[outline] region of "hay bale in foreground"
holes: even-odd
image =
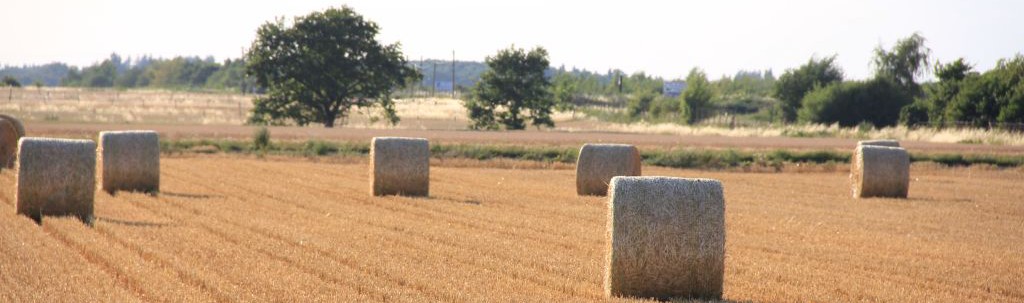
[[[907,198],[909,186],[909,179],[910,161],[908,153],[903,148],[882,146],[860,145],[855,150],[852,156],[850,178],[853,198],[882,197]]]
[[[371,194],[375,196],[390,195],[429,196],[429,162],[430,152],[428,140],[422,138],[374,137],[371,142],[370,155],[370,170]]]
[[[154,131],[105,131],[99,133],[99,142],[96,154],[100,169],[99,181],[102,190],[112,194],[118,191],[136,191],[154,193],[159,192],[160,178],[160,148],[158,134]]]
[[[890,139],[883,139],[879,140],[863,140],[858,142],[858,146],[866,145],[875,146],[897,147],[901,147],[899,141]]]
[[[88,223],[92,221],[94,200],[96,160],[95,156],[96,144],[90,140],[78,140],[25,137],[19,140],[16,183],[16,203],[17,213],[26,215],[41,223],[42,216],[75,216]]]
[[[611,181],[608,226],[609,244],[605,280],[606,294],[610,296],[630,296],[663,299],[678,297],[716,299],[721,298],[723,287],[725,241],[725,205],[722,186],[718,180],[665,177],[614,177]]]
[[[641,176],[641,159],[638,149],[632,145],[620,144],[584,144],[579,151],[576,167],[576,185],[578,195],[604,195],[608,193],[609,183],[612,178],[618,176]]]
[[[18,142],[19,139],[24,136],[24,130],[19,121],[12,117],[0,114],[0,168],[13,168],[17,154]]]

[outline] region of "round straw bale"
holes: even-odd
[[[18,119],[12,116],[5,114],[0,114],[0,118],[10,120],[13,124],[14,126],[17,131],[19,137],[24,137],[26,133],[22,122]]]
[[[12,118],[8,118],[0,116],[0,168],[11,168],[14,166],[17,153],[18,140],[23,136],[23,129],[19,129],[18,126],[21,123]]]
[[[906,198],[908,193],[910,161],[908,153],[903,148],[882,146],[860,145],[855,149],[851,161],[851,171],[850,175],[853,198],[882,197]]]
[[[99,144],[96,154],[100,169],[99,182],[103,191],[113,194],[117,191],[136,191],[154,193],[159,192],[160,178],[160,147],[158,134],[154,131],[105,131],[99,133]]]
[[[858,146],[863,145],[879,146],[896,147],[900,147],[899,141],[890,139],[882,139],[878,140],[863,140],[858,142]]]
[[[576,185],[578,195],[598,195],[602,196],[608,194],[608,186],[611,179],[616,176],[641,176],[641,159],[638,149],[632,145],[620,144],[584,144],[580,150],[576,166]]]
[[[26,215],[41,223],[42,216],[75,216],[88,223],[92,221],[96,173],[95,143],[90,140],[78,140],[22,137],[19,142],[16,183],[16,205],[17,213]]]
[[[625,296],[667,299],[674,297],[717,299],[721,297],[723,288],[725,242],[725,205],[722,185],[718,180],[668,177],[620,177],[611,179],[607,233],[610,239],[609,243],[604,283],[606,294],[610,296]]]
[[[422,196],[429,196],[429,162],[430,152],[428,139],[418,138],[384,137],[374,137],[371,142],[370,157],[370,171],[371,192],[372,196],[393,195]]]

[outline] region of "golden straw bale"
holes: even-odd
[[[135,191],[153,193],[159,192],[160,180],[160,147],[158,134],[154,131],[104,131],[99,134],[99,147],[96,152],[97,159],[100,168],[99,181],[102,190],[112,194],[118,191]]]
[[[12,118],[0,117],[0,169],[5,168],[11,168],[14,166],[17,154],[18,141],[23,135],[23,130],[19,130],[17,126],[18,122]]]
[[[19,142],[16,179],[16,206],[18,214],[23,214],[41,223],[42,216],[75,216],[87,223],[92,223],[96,173],[95,143],[90,140],[78,140],[22,137]]]
[[[881,197],[906,198],[908,193],[909,183],[910,160],[907,152],[902,148],[881,146],[859,145],[852,154],[850,175],[852,194],[854,198]]]
[[[608,186],[611,179],[616,176],[641,176],[641,158],[638,149],[632,145],[620,144],[584,144],[579,151],[576,168],[576,179],[577,195],[598,195],[602,196],[608,194]]]
[[[15,128],[17,131],[19,137],[24,137],[26,134],[26,132],[22,122],[18,119],[12,116],[5,114],[0,114],[0,118],[10,120],[13,124]]]
[[[428,139],[418,138],[384,137],[376,137],[372,139],[370,153],[370,189],[373,196],[391,195],[424,196],[429,196],[429,162],[430,152]]]
[[[668,177],[619,177],[611,178],[607,233],[609,242],[604,284],[607,295],[666,299],[676,297],[718,299],[722,296],[725,252],[725,205],[722,185],[718,180]]]

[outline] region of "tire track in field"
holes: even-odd
[[[487,257],[496,260],[506,260],[507,258],[497,255],[489,251],[479,249],[475,247],[467,248],[446,240],[419,234],[411,234],[406,230],[399,229],[395,227],[381,224],[357,217],[350,217],[350,220],[358,222],[365,226],[371,226],[384,230],[390,230],[394,233],[420,239],[430,244],[440,244],[452,250],[459,251],[466,251]],[[565,287],[556,287],[548,284],[559,282],[542,280],[532,275],[505,271],[504,267],[494,267],[494,265],[471,258],[467,260],[458,259],[453,261],[466,265],[491,269],[493,271],[507,276],[515,280],[526,281],[540,288],[547,289],[563,296],[573,296],[565,293]],[[323,209],[284,200],[258,190],[243,187],[237,184],[220,183],[221,185],[234,187],[242,191],[265,197],[270,200],[290,205],[314,215],[328,213]],[[535,271],[548,273],[556,277],[582,285],[589,285],[590,283],[580,280],[578,276],[551,271],[548,267],[533,264],[526,260],[520,260],[519,264],[526,263]],[[596,299],[600,299],[604,297],[593,292],[582,292],[576,291],[576,293]],[[398,240],[405,237],[398,237],[391,240],[406,247],[413,247],[411,243]],[[197,183],[195,185],[204,187],[214,192],[229,193],[206,185]],[[379,205],[366,203],[365,205],[381,209]],[[193,179],[206,179],[204,178],[189,178]],[[477,263],[467,263],[476,261]]]
[[[49,225],[40,224],[39,228],[46,234],[57,241],[60,244],[68,248],[73,252],[77,254],[115,281],[118,287],[128,291],[131,295],[140,300],[145,297],[145,292],[142,291],[141,283],[136,281],[113,265],[111,261],[105,259],[89,251],[84,247],[72,242],[67,236],[59,232]],[[5,194],[0,199],[13,208],[16,207],[14,202],[9,199]]]
[[[126,273],[118,269],[114,262],[107,260],[103,257],[90,252],[87,248],[72,241],[64,234],[49,225],[41,225],[44,232],[85,259],[89,263],[97,267],[115,281],[119,287],[126,290],[136,298],[141,301],[147,297],[143,287],[144,283],[134,279]]]
[[[350,258],[336,255],[332,251],[315,247],[303,247],[303,248],[312,250],[319,255],[325,256],[336,263],[341,264],[356,272],[361,272],[395,285],[416,291],[428,297],[432,297],[436,300],[442,301],[446,301],[447,295],[432,293],[431,288],[425,285],[417,285],[400,277],[394,276],[385,271],[372,267],[367,268],[359,265],[361,264]],[[234,227],[245,229],[255,234],[290,245],[292,242],[282,236],[264,230],[259,228],[242,225],[222,218],[206,214],[206,212],[177,203],[173,203],[174,206],[198,216],[210,218]],[[214,192],[220,192],[237,202],[246,202],[227,193],[202,184],[194,183],[192,185],[206,188]],[[300,206],[293,205],[300,209],[309,213],[317,213],[316,211]],[[181,178],[180,180],[194,180],[191,178]],[[399,243],[389,239],[394,243]]]
[[[97,232],[105,238],[127,248],[144,260],[148,262],[153,263],[160,267],[174,272],[176,277],[181,281],[205,292],[209,295],[214,298],[216,302],[230,302],[235,301],[230,296],[218,290],[206,281],[196,276],[192,273],[186,272],[168,261],[145,250],[141,247],[130,243],[124,240],[119,238],[104,228],[97,228]]]
[[[235,239],[223,236],[223,233],[215,231],[213,228],[206,226],[198,226],[188,225],[209,234],[211,236],[230,244],[223,244],[219,243],[218,247],[227,247],[231,246],[251,250],[251,246],[244,245]],[[185,220],[175,220],[176,218],[165,215],[161,212],[155,212],[151,211],[146,207],[142,207],[145,201],[140,201],[138,197],[128,196],[124,199],[124,205],[136,208],[143,212],[148,212],[158,217],[162,217],[174,221],[187,221]],[[218,277],[232,288],[240,289],[245,289],[244,281],[240,282],[223,273],[210,272],[209,275]],[[299,269],[295,272],[317,279],[317,275],[303,272],[300,268],[296,268],[291,266],[290,262],[282,262],[275,259],[273,255],[260,254],[260,251],[256,251],[257,255],[265,257],[270,257],[269,259],[283,263],[285,268],[290,268]],[[226,301],[230,302],[252,300],[254,299],[243,299],[237,296],[232,296],[225,294],[227,297]],[[208,285],[211,279],[199,277],[193,273],[192,276],[198,281],[202,281]],[[125,230],[126,236],[131,237],[140,235],[133,235],[133,231]],[[330,285],[330,281],[320,280],[319,281]],[[166,261],[172,267],[176,267],[172,262]],[[255,292],[247,292],[251,296],[255,296]],[[155,253],[150,253],[157,258],[161,258]],[[216,289],[217,287],[210,285],[209,289]],[[111,234],[111,236],[117,238],[117,234]],[[221,242],[211,240],[207,242]],[[158,200],[161,202],[166,202],[166,200]]]
[[[365,206],[382,209],[390,213],[398,212],[417,217],[422,217],[426,216],[439,222],[455,223],[466,228],[471,230],[475,229],[494,234],[510,236],[514,239],[524,238],[533,240],[538,243],[546,245],[552,248],[559,248],[564,249],[568,252],[591,252],[592,250],[583,245],[573,246],[558,242],[557,240],[550,240],[529,235],[519,234],[514,233],[500,229],[494,229],[478,225],[474,223],[472,218],[452,215],[448,217],[441,215],[432,214],[429,208],[417,206],[412,206],[409,204],[403,204],[402,206],[410,205],[406,209],[397,207],[390,204],[373,203],[373,201],[359,200],[348,200],[351,202],[355,202]],[[304,187],[308,191],[329,193],[333,196],[347,196],[352,193],[327,189],[330,186],[326,184],[322,187],[318,187],[297,182],[289,182],[289,186],[298,187]],[[563,273],[555,271],[555,273],[563,277],[572,277],[572,273]],[[452,222],[449,217],[462,217],[462,222]],[[324,212],[324,209],[310,209],[315,212]],[[246,192],[257,192],[257,190],[246,188]],[[277,199],[276,196],[268,195],[264,195],[270,198]],[[603,241],[600,243],[592,243],[592,245],[604,245]],[[424,214],[415,212],[420,209]],[[263,180],[253,180],[254,182]],[[253,182],[244,182],[248,184]]]
[[[212,219],[224,224],[248,231],[250,233],[268,238],[273,241],[276,241],[286,246],[295,246],[293,242],[279,235],[268,232],[263,230],[240,224],[214,216],[198,209],[186,206],[182,203],[169,199],[160,201],[165,202],[182,211],[187,212],[196,217],[203,217]],[[402,278],[391,275],[383,271],[374,270],[370,271],[357,265],[360,263],[348,258],[336,258],[326,250],[315,250],[319,254],[331,257],[331,260],[348,268],[354,272],[359,272],[380,278],[382,282],[387,282],[397,285],[410,285],[410,283]],[[227,193],[199,183],[192,183],[195,178],[182,178],[174,175],[164,174],[166,176],[194,186],[203,187],[213,192],[222,192],[226,197],[239,202],[247,202]],[[223,238],[227,236],[222,233],[215,231],[211,228],[197,221],[193,223],[200,225]],[[424,293],[425,287],[415,287],[411,289],[429,297],[432,296],[428,293]],[[352,287],[363,287],[359,283]],[[158,210],[146,208],[154,212],[159,212]],[[380,291],[380,295],[386,296],[386,293]],[[440,297],[433,296],[435,300],[439,300]],[[305,249],[305,246],[299,246]]]
[[[303,265],[302,263],[273,253],[273,252],[263,248],[247,246],[236,238],[198,221],[188,220],[186,216],[181,216],[175,219],[176,216],[149,206],[142,206],[146,204],[138,201],[134,201],[133,205],[157,215],[180,221],[189,221],[204,231],[237,246],[246,247],[260,254],[299,270],[305,273],[318,278],[322,281],[331,283],[345,288],[354,291],[358,294],[363,295],[369,291],[361,285],[349,285],[343,280],[337,278],[323,271]],[[169,199],[161,199],[160,202],[166,202],[188,211],[194,215],[209,217],[201,212],[192,209],[188,209],[180,206],[180,204]],[[285,244],[291,244],[280,239],[274,239]],[[386,297],[387,293],[379,293],[377,294]],[[230,225],[244,229],[245,227],[229,224]]]
[[[526,204],[514,203],[507,203],[505,204],[497,204],[499,208],[505,208],[520,211],[517,213],[528,214],[535,218],[544,218],[553,222],[562,222],[570,220],[592,224],[603,225],[604,221],[600,219],[595,219],[585,216],[577,216],[566,214],[555,208],[540,208],[530,207]],[[303,168],[303,170],[315,170],[323,174],[333,177],[346,180],[350,180],[354,183],[367,182],[367,176],[358,176],[350,174],[339,173],[317,165],[311,165]],[[529,229],[533,229],[542,233],[556,234],[571,238],[576,239],[573,234],[563,234],[563,230],[536,230],[528,225],[524,226],[513,222],[499,222],[487,221],[504,225],[517,225],[518,228]],[[551,197],[540,194],[535,194],[529,191],[524,191],[515,193],[520,197],[529,197],[535,200],[547,200]],[[454,182],[450,180],[436,180],[432,183],[436,182],[445,183],[453,183],[476,182],[479,178],[465,178],[459,180],[460,182]],[[475,183],[474,186],[488,186],[484,184]],[[281,173],[283,170],[273,170],[274,173]],[[263,170],[266,172],[269,168]]]
[[[394,212],[400,212],[416,216],[426,216],[447,222],[451,222],[450,218],[456,218],[461,219],[458,224],[471,228],[530,240],[571,251],[584,250],[589,246],[605,244],[603,240],[593,240],[581,241],[578,234],[564,234],[563,231],[546,230],[519,223],[501,222],[484,217],[474,217],[458,212],[441,210],[423,206],[417,203],[402,203],[397,206],[383,205],[369,201],[354,201],[367,206],[385,209]],[[308,178],[309,182],[316,182],[319,186],[307,184],[303,182],[291,182],[287,180],[282,180],[293,187],[302,187],[308,190],[313,191],[332,194],[334,196],[349,196],[351,192],[331,189],[331,184],[322,183],[318,178]],[[263,169],[263,173],[281,175],[289,172],[269,169]],[[505,228],[492,228],[487,225],[512,227],[512,230],[521,230],[533,233],[516,233]],[[544,238],[548,235],[557,235],[559,239]],[[300,177],[293,174],[288,175],[294,178]],[[479,224],[475,222],[484,222],[489,224]],[[438,197],[430,197],[434,199],[443,199]],[[256,166],[252,169],[261,169]]]
[[[569,241],[570,245],[563,241],[536,236],[535,234],[545,235],[550,233],[528,226],[513,226],[512,230],[527,230],[533,233],[517,233],[504,228],[493,228],[485,224],[475,223],[480,221],[499,226],[511,225],[501,222],[496,222],[483,217],[472,217],[456,212],[448,212],[422,206],[417,203],[403,203],[399,205],[406,207],[394,207],[390,204],[384,205],[363,200],[352,200],[365,206],[371,206],[384,209],[393,212],[399,212],[415,216],[428,218],[460,225],[468,228],[516,238],[530,240],[569,251],[584,250],[588,247],[584,241]],[[321,186],[317,186],[298,182],[290,182],[285,180],[290,188],[300,187],[307,190],[330,194],[334,196],[346,196],[352,193]],[[604,244],[596,241],[588,244],[595,245]],[[430,197],[434,199],[444,199],[437,197]],[[461,219],[456,222],[451,219]]]

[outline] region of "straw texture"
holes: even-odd
[[[611,182],[608,225],[609,242],[605,280],[605,291],[610,296],[625,296],[663,299],[682,297],[717,299],[721,297],[723,286],[725,241],[725,205],[722,186],[719,181],[708,179],[691,179],[668,177],[614,177]]]
[[[908,153],[903,148],[865,145],[860,145],[855,149],[851,161],[851,170],[850,179],[853,198],[881,197],[906,198],[908,194],[910,162]]]
[[[602,196],[608,194],[608,186],[611,179],[616,176],[641,176],[641,158],[638,149],[632,145],[618,144],[584,144],[580,150],[576,167],[576,179],[577,195],[598,195]]]
[[[17,152],[18,140],[24,136],[24,130],[20,127],[21,123],[12,117],[4,115],[0,115],[0,169],[5,168],[14,168]]]
[[[160,180],[160,154],[159,135],[153,131],[105,131],[99,133],[99,146],[96,153],[100,168],[99,182],[103,191],[113,194],[117,191],[135,191],[153,193],[159,192]]]
[[[95,185],[95,173],[96,165],[95,154],[96,144],[90,140],[76,140],[24,137],[19,141],[16,183],[16,203],[17,213],[26,215],[41,223],[42,216],[75,216],[88,223],[92,222]]]
[[[429,196],[429,162],[430,152],[428,140],[422,138],[376,137],[371,141],[370,160],[370,186],[371,194],[375,196],[390,195]]]

